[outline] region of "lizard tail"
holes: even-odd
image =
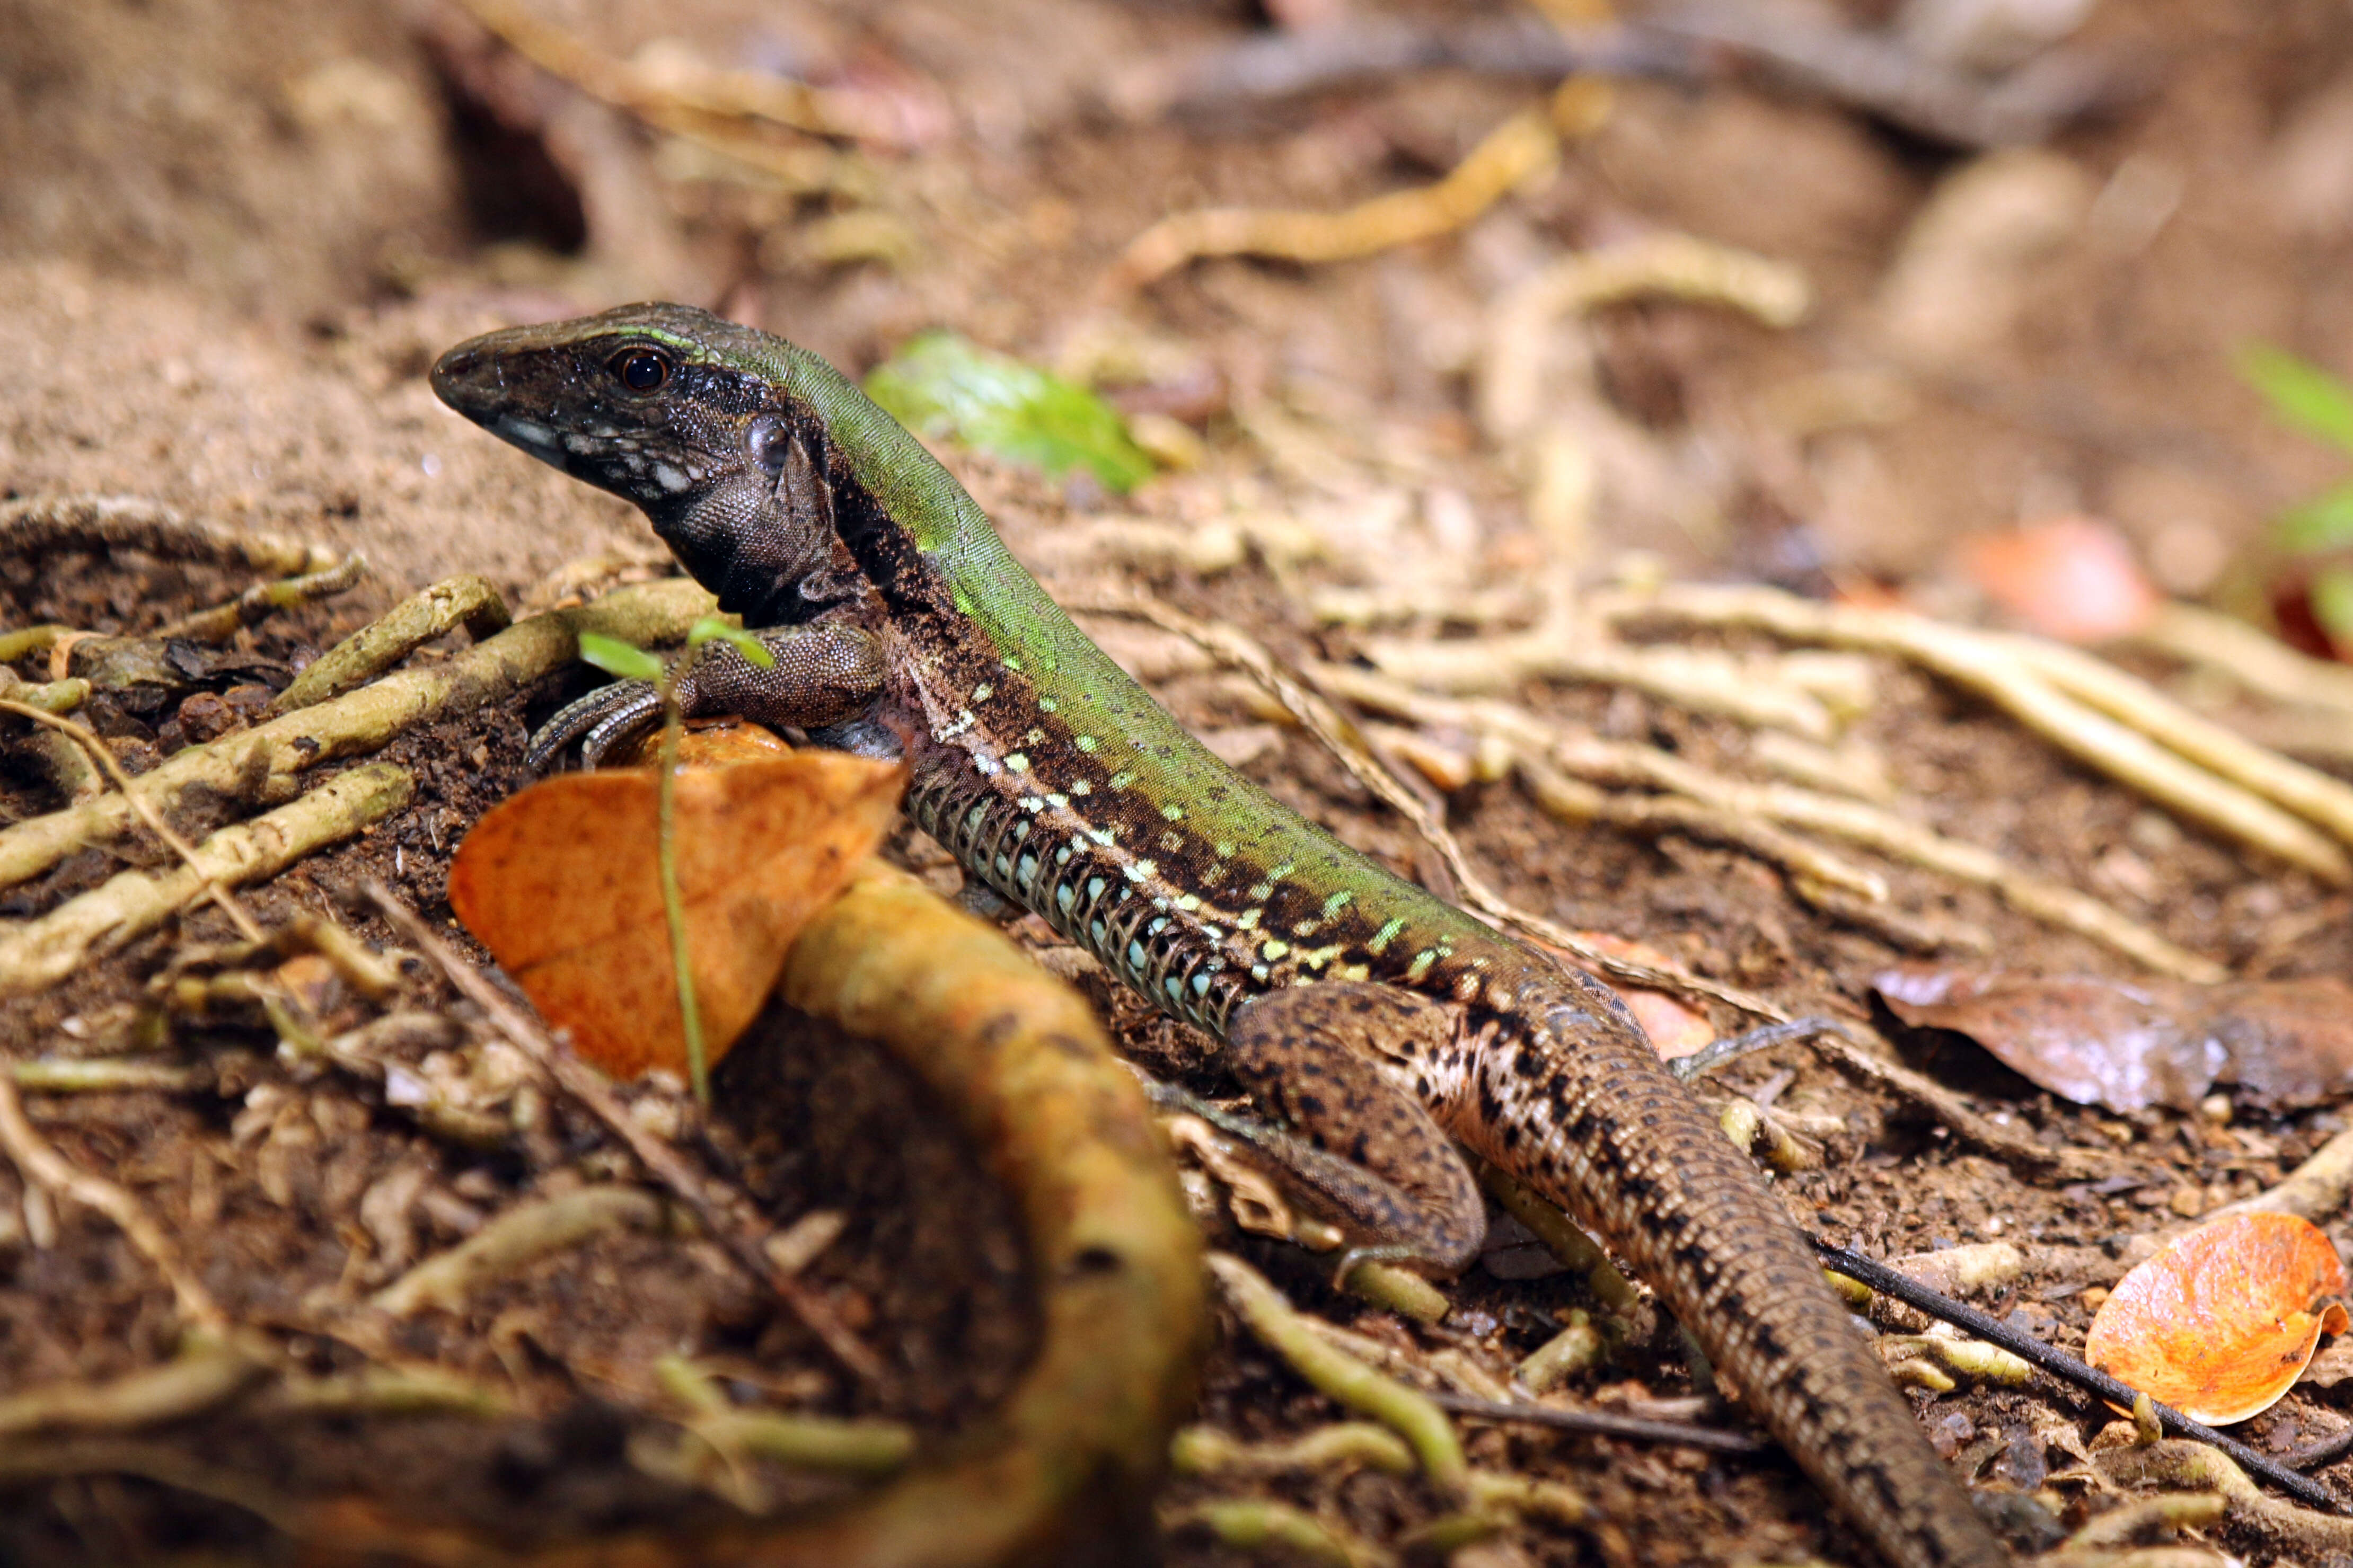
[[[1493,1049],[1481,1053],[1472,1087],[1480,1110],[1456,1131],[1475,1151],[1544,1192],[1630,1263],[1701,1345],[1719,1376],[1739,1393],[1830,1500],[1894,1568],[2006,1568],[2011,1560],[1932,1447],[1880,1362],[1825,1282],[1817,1258],[1747,1158],[1735,1148],[1611,999],[1556,995],[1549,1005],[1516,1008]]]

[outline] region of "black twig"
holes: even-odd
[[[2141,1397],[2140,1392],[2076,1357],[1924,1285],[1884,1264],[1817,1237],[1813,1244],[1828,1268],[2008,1351],[2052,1375],[2127,1410]],[[2158,1420],[2166,1433],[2189,1437],[2216,1447],[2244,1468],[2308,1505],[2335,1515],[2348,1511],[2333,1490],[2166,1405],[2151,1400]]]
[[[1824,1033],[1848,1034],[1843,1026],[1835,1019],[1820,1016],[1806,1016],[1781,1022],[1769,1023],[1737,1035],[1721,1037],[1692,1055],[1666,1064],[1676,1078],[1687,1082],[1711,1072],[1742,1056],[1794,1040],[1807,1039]]]

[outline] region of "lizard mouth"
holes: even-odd
[[[501,414],[487,426],[492,434],[532,455],[560,468],[568,468],[572,457],[554,432],[546,426],[512,414]]]

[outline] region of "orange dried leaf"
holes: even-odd
[[[690,721],[681,734],[677,763],[683,769],[715,767],[796,754],[793,747],[774,732],[753,721],[727,716],[714,721]],[[659,758],[661,734],[658,728],[642,737],[636,744],[608,758],[610,765],[655,766]]]
[[[1713,1043],[1717,1034],[1706,1016],[1665,993],[1614,982],[1613,986],[1647,1035],[1661,1058],[1671,1061],[1696,1054]],[[1596,947],[1617,957],[1661,968],[1675,968],[1675,959],[1661,950],[1644,942],[1607,932],[1588,931],[1576,933]]]
[[[488,813],[461,844],[448,879],[451,908],[522,987],[552,1026],[570,1030],[575,1049],[614,1077],[632,1078],[658,1066],[684,1073],[685,1045],[658,874],[658,779],[650,770],[615,770],[547,779]],[[714,1065],[763,1005],[787,949],[809,917],[839,890],[891,824],[902,776],[898,767],[836,753],[814,752],[678,774],[675,806],[677,868],[696,989],[711,1062]]]
[[[1960,542],[1957,552],[1963,571],[1990,598],[2030,630],[2068,642],[2089,643],[2107,640],[2137,631],[2154,613],[2161,598],[2141,570],[2123,535],[2109,523],[2080,516],[2066,516],[2031,523],[2008,533],[1970,535]]]
[[[2342,1303],[2346,1276],[2334,1247],[2324,1234],[2300,1216],[2253,1213],[2226,1218],[2189,1232],[2126,1274],[2101,1307],[2086,1337],[2084,1358],[2140,1391],[2211,1426],[2241,1422],[2270,1406],[2295,1384],[2312,1357],[2321,1333],[2344,1333],[2349,1322]]]

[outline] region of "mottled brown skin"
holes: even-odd
[[[908,811],[977,878],[1084,946],[1163,1010],[1229,1041],[1239,1070],[1323,1145],[1369,1167],[1368,1188],[1336,1199],[1430,1264],[1452,1268],[1475,1251],[1482,1218],[1448,1134],[1556,1201],[1628,1259],[1840,1510],[1899,1568],[1993,1568],[2009,1558],[1934,1452],[1759,1173],[1671,1076],[1618,998],[1344,847],[1218,762],[1100,652],[1005,552],[984,514],[916,442],[822,362],[777,340],[678,306],[636,306],[578,321],[489,335],[450,352],[434,372],[443,399],[511,441],[640,505],[691,570],[753,626],[793,627],[797,668],[822,645],[828,670],[880,667],[864,712],[828,739],[902,753],[913,769]],[[840,707],[839,681],[819,695],[746,669],[724,683],[787,724]]]

